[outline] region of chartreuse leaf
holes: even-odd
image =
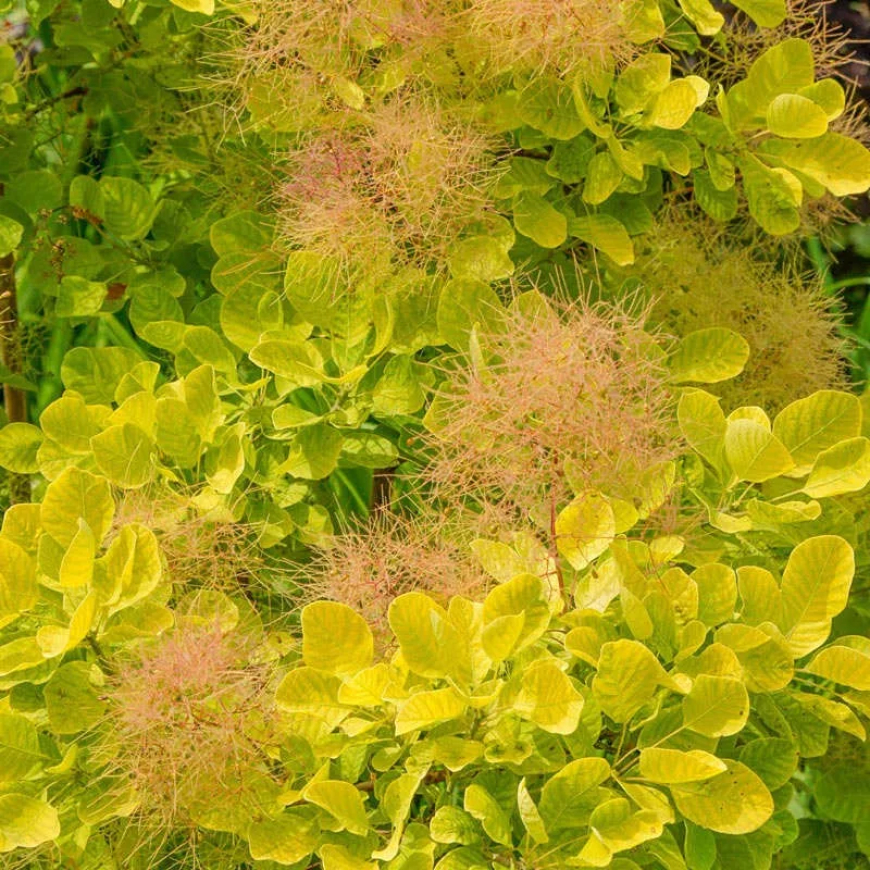
[[[44,764],[46,759],[40,748],[38,733],[34,725],[23,715],[0,713],[0,786],[24,780],[33,772]]]
[[[495,332],[501,321],[504,307],[497,295],[488,284],[476,279],[461,278],[449,281],[444,286],[439,297],[437,312],[437,320],[438,332],[445,342],[455,349],[463,351],[468,349],[469,334],[476,328],[478,333]]]
[[[832,619],[846,607],[855,567],[855,558],[852,548],[843,538],[826,534],[803,541],[792,551],[785,568],[781,587],[783,612],[781,627],[794,655],[799,657],[814,650],[824,642],[830,633]]]
[[[663,53],[651,52],[642,55],[627,66],[620,74],[615,87],[614,96],[621,110],[628,115],[641,111],[654,96],[666,88],[670,81],[671,71],[671,56]]]
[[[398,853],[403,832],[409,815],[412,802],[417,791],[427,772],[427,768],[423,768],[418,771],[403,774],[389,784],[384,793],[380,806],[393,826],[393,834],[384,848],[371,853],[373,858],[383,861],[391,861]]]
[[[724,464],[724,439],[727,426],[727,420],[719,404],[719,399],[702,390],[692,390],[683,393],[678,403],[677,416],[682,435],[693,449],[711,464],[715,470],[721,469]]]
[[[688,18],[695,26],[701,35],[710,36],[718,33],[724,23],[724,18],[708,0],[678,0],[680,7]]]
[[[513,198],[513,208],[514,223],[518,232],[530,238],[544,248],[556,248],[566,240],[568,231],[567,218],[542,196],[530,191],[523,191]]]
[[[604,644],[601,648],[597,673],[592,683],[593,695],[604,713],[617,722],[627,722],[645,704],[651,700],[661,684],[677,691],[679,689],[653,654],[644,644],[633,640],[622,639]]]
[[[115,612],[138,602],[151,593],[162,580],[162,567],[157,539],[151,530],[137,522],[123,526],[108,548],[105,554],[95,565],[94,586],[100,598],[100,604],[109,606],[111,612]]]
[[[713,777],[725,771],[727,767],[724,761],[716,756],[698,749],[683,751],[672,749],[650,747],[642,750],[639,758],[640,775],[651,782],[662,784],[677,784],[702,781]]]
[[[75,467],[68,467],[47,487],[41,509],[41,522],[44,530],[64,548],[68,547],[80,529],[79,520],[83,519],[94,535],[96,541],[101,542],[108,531],[114,514],[115,507],[109,484],[106,480]]]
[[[327,811],[339,822],[342,827],[351,833],[362,836],[368,832],[369,828],[362,792],[350,783],[336,780],[321,780],[308,785],[303,791],[304,799]]]
[[[531,838],[538,843],[545,843],[550,840],[537,806],[527,788],[525,777],[518,783],[517,794],[517,806],[522,823]]]
[[[757,483],[777,477],[791,470],[795,464],[788,450],[778,438],[772,434],[768,426],[754,419],[734,418],[728,420],[724,436],[724,452],[729,465],[739,479]]]
[[[500,661],[512,654],[526,648],[540,637],[548,627],[551,615],[546,586],[539,576],[528,574],[520,574],[512,579],[493,588],[484,601],[483,616],[485,627],[483,635],[483,647],[494,661]]]
[[[804,669],[825,679],[862,691],[870,691],[870,641],[860,637],[842,637],[837,639],[836,644],[820,651]],[[850,640],[856,643],[855,648],[842,644]]]
[[[91,438],[90,443],[98,468],[111,482],[121,487],[133,489],[143,486],[150,480],[152,471],[152,459],[155,447],[150,437],[138,426],[131,422],[109,427]]]
[[[843,441],[821,452],[816,458],[802,491],[812,498],[824,498],[861,490],[870,482],[870,440],[862,436]]]
[[[806,176],[827,188],[834,196],[842,197],[864,193],[870,186],[870,151],[858,141],[838,133],[830,131],[821,136],[796,142],[778,141],[770,143],[769,150],[788,167]]]
[[[454,719],[464,714],[467,704],[454,688],[444,688],[412,694],[407,700],[399,702],[395,723],[396,734],[400,735],[428,728],[436,724]]]
[[[508,254],[508,250],[500,239],[489,236],[474,236],[455,243],[448,254],[448,265],[453,278],[476,280],[486,282],[500,280],[508,277],[514,272],[514,265]]]
[[[773,815],[774,803],[771,794],[760,778],[741,762],[725,761],[728,770],[704,781],[670,785],[670,790],[678,811],[693,823],[709,830],[732,835],[746,834],[759,829]]]
[[[570,734],[577,730],[584,703],[583,698],[574,687],[570,680],[554,661],[545,659],[534,662],[522,673],[519,691],[513,701],[513,709],[523,718],[532,722],[545,731],[557,734]]]
[[[858,397],[848,393],[831,390],[822,390],[788,405],[775,417],[772,432],[790,452],[796,465],[795,474],[806,473],[821,452],[845,440],[861,436],[862,411]]]
[[[397,597],[389,607],[388,616],[389,622],[398,642],[403,657],[410,670],[423,677],[438,678],[450,675],[458,676],[466,673],[469,666],[467,647],[467,642],[450,620],[447,611],[426,595],[418,592],[410,592]]]
[[[39,587],[37,583],[35,565],[33,559],[22,547],[5,537],[0,537],[0,627],[13,620],[20,614],[32,608],[39,599]]]
[[[660,837],[663,829],[662,821],[651,810],[634,811],[626,798],[614,798],[598,805],[591,814],[589,823],[591,835],[578,856],[578,862],[587,863],[593,866],[613,866],[610,859],[614,853],[631,849],[646,841]]]
[[[724,327],[713,327],[692,332],[682,338],[675,352],[670,356],[668,363],[673,381],[677,383],[695,382],[706,383],[715,383],[735,377],[741,373],[749,357],[750,351],[749,345],[742,336]]]
[[[303,609],[301,619],[303,636],[302,649],[305,663],[311,667],[341,676],[355,674],[371,665],[373,656],[373,637],[370,629],[364,619],[348,606],[337,602],[321,601],[309,604]]]
[[[143,238],[149,231],[156,215],[156,208],[147,189],[133,179],[117,176],[105,176],[100,180],[99,187],[103,203],[103,213],[107,230],[125,241],[132,241]]]
[[[795,94],[781,94],[773,99],[767,109],[766,117],[768,130],[772,133],[787,138],[805,139],[821,136],[827,131],[828,123],[827,114],[824,109],[808,98]]]
[[[742,730],[748,719],[750,708],[749,696],[743,682],[733,677],[708,674],[700,674],[695,680],[689,693],[682,700],[683,720],[683,727],[709,737],[729,736]]]
[[[320,832],[315,809],[307,807],[291,807],[276,817],[264,819],[251,824],[246,834],[251,855],[255,860],[271,860],[283,865],[292,865],[310,855],[316,847],[319,841]]]
[[[43,625],[37,630],[36,639],[46,658],[56,657],[71,649],[81,642],[91,629],[97,611],[98,601],[97,593],[92,590],[85,597],[74,611],[67,627],[52,625]]]
[[[345,718],[348,712],[345,706],[338,701],[338,693],[342,683],[337,676],[308,667],[299,667],[287,673],[278,686],[276,692],[276,703],[279,708],[290,713],[306,713],[320,719],[331,729]]]
[[[612,507],[604,497],[593,493],[588,493],[577,497],[558,514],[555,523],[556,543],[559,551],[575,569],[582,569],[607,550],[615,536],[616,522]]]
[[[546,781],[543,787],[539,804],[539,812],[547,831],[552,835],[561,830],[581,827],[587,824],[592,811],[600,800],[600,785],[610,777],[610,766],[605,759],[598,757],[588,757],[571,761]]]
[[[14,252],[21,240],[24,228],[22,224],[12,218],[5,215],[0,215],[0,257],[5,257]]]
[[[487,835],[496,842],[509,847],[512,843],[511,829],[509,816],[495,799],[485,788],[478,784],[473,783],[466,788],[464,798],[464,809],[481,823]]]
[[[0,853],[11,851],[18,848],[34,848],[54,839],[60,835],[60,824],[57,811],[45,801],[22,794],[14,793],[0,794]]]
[[[471,815],[458,807],[452,806],[442,806],[436,811],[431,820],[429,828],[432,839],[437,843],[470,845],[480,840],[479,827]]]
[[[335,470],[344,441],[344,437],[337,429],[325,423],[316,423],[309,427],[299,430],[290,449],[288,457],[280,467],[281,473],[306,480],[322,480]]]
[[[373,862],[367,862],[355,856],[345,847],[328,843],[321,845],[318,849],[318,853],[321,859],[324,870],[377,870],[378,865]]]
[[[678,130],[686,124],[696,109],[706,100],[709,88],[706,82],[696,76],[689,76],[670,81],[664,89],[657,94],[647,113],[646,121],[653,126],[669,130]]]
[[[569,220],[568,229],[570,234],[610,257],[616,264],[621,266],[634,264],[635,255],[633,243],[624,224],[611,215],[599,213],[583,216],[575,216]]]
[[[730,647],[736,654],[743,669],[744,680],[748,689],[755,692],[766,691],[778,691],[790,683],[794,675],[794,659],[787,642],[775,626],[767,624],[757,627],[733,623],[722,626],[716,633],[716,641]]]
[[[735,0],[734,5],[748,14],[760,27],[771,28],[779,26],[787,15],[786,0]]]
[[[37,427],[29,423],[17,422],[8,424],[0,428],[0,466],[16,474],[31,474],[39,471],[39,463],[37,457],[38,451],[44,440],[43,432]]]

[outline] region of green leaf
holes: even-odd
[[[684,727],[709,737],[729,736],[740,732],[747,722],[750,710],[749,696],[743,682],[732,677],[707,674],[700,674],[695,680],[689,693],[683,698],[682,705]]]
[[[635,259],[634,245],[624,224],[610,214],[592,214],[594,215],[572,217],[568,223],[568,229],[570,234],[604,253],[620,266],[633,264]]]
[[[853,765],[842,763],[825,772],[815,785],[814,796],[820,811],[824,816],[841,822],[854,823],[864,822],[870,815],[870,778],[862,775],[856,775],[857,771]]]
[[[57,811],[50,805],[44,801],[21,794],[7,793],[0,796],[0,853],[11,851],[18,848],[35,848],[58,837],[61,830]]]
[[[571,90],[558,78],[543,76],[538,76],[533,78],[530,84],[521,92],[518,106],[520,118],[523,122],[545,134],[548,138],[558,140],[570,140],[583,131],[586,126],[577,113]]]
[[[651,782],[663,784],[678,784],[703,781],[718,775],[727,769],[726,763],[714,755],[698,749],[686,751],[671,749],[650,747],[641,750],[639,762],[640,768],[640,775]]]
[[[781,627],[795,656],[799,657],[814,650],[826,640],[830,632],[832,619],[846,607],[855,567],[855,559],[852,547],[842,538],[831,534],[805,540],[792,551],[783,573],[782,588],[783,615]]]
[[[24,227],[17,221],[5,215],[0,214],[0,257],[7,256],[15,251],[22,239]]]
[[[587,824],[592,811],[601,799],[599,786],[609,778],[611,773],[610,766],[605,759],[598,757],[587,757],[571,761],[559,770],[544,783],[539,804],[539,812],[548,832],[552,835],[560,830],[583,827]]]
[[[321,780],[308,785],[303,791],[304,799],[327,811],[339,822],[342,828],[353,834],[363,836],[367,834],[370,826],[367,817],[362,792],[350,783],[336,780]]]
[[[35,215],[40,211],[57,209],[63,204],[63,186],[56,173],[48,170],[30,170],[13,175],[5,184],[4,196],[14,202],[31,215]]]
[[[95,315],[100,312],[107,293],[106,283],[90,281],[78,276],[69,275],[62,278],[55,308],[56,315],[60,317],[86,317]]]
[[[847,439],[857,438],[861,433],[862,410],[858,397],[848,393],[832,390],[822,390],[788,405],[775,417],[772,432],[791,453],[796,465],[794,474],[802,474],[808,472],[819,453]]]
[[[142,429],[131,423],[124,423],[119,425],[110,426],[101,433],[92,437],[90,441],[96,463],[101,472],[113,483],[123,488],[134,489],[144,485],[152,478],[152,459],[154,452],[154,443]]]
[[[818,455],[802,491],[812,498],[824,498],[862,490],[870,480],[870,441],[864,436],[843,441],[825,450]]]
[[[44,440],[44,436],[39,428],[30,424],[17,422],[8,424],[0,428],[0,466],[16,474],[29,474],[36,473],[39,469],[37,453]]]
[[[316,816],[309,807],[292,807],[274,818],[268,818],[252,823],[248,829],[247,836],[251,857],[259,861],[273,861],[282,865],[290,865],[295,864],[310,855],[318,845],[320,832]]]
[[[513,701],[513,709],[523,718],[532,722],[545,731],[556,734],[572,734],[577,729],[584,704],[583,697],[579,694],[563,671],[552,660],[541,660],[535,662],[522,673],[519,691]]]
[[[758,483],[777,477],[791,470],[795,464],[788,450],[765,425],[753,419],[735,418],[728,420],[724,436],[724,452],[729,465],[739,479]]]
[[[117,176],[104,176],[99,183],[103,204],[103,213],[106,230],[125,241],[133,241],[141,239],[148,233],[156,216],[157,210],[147,189],[133,179]]]
[[[339,675],[353,675],[371,665],[373,656],[373,636],[365,620],[348,606],[337,602],[321,601],[309,604],[302,611],[301,621],[303,635],[302,650],[305,663],[311,667]]]
[[[52,731],[57,734],[70,735],[89,730],[104,720],[107,709],[105,702],[100,699],[100,693],[90,680],[92,666],[85,661],[75,661],[61,665],[52,675],[44,689],[45,705]]]
[[[110,528],[115,508],[109,483],[104,479],[74,467],[68,467],[46,489],[41,511],[41,522],[44,530],[64,548],[68,547],[79,530],[79,520],[83,519],[93,532],[96,540],[101,542]]]
[[[580,570],[584,568],[607,550],[614,538],[616,530],[616,524],[613,510],[607,500],[601,496],[589,493],[576,498],[557,515],[555,523],[556,542],[559,553],[566,558],[573,568]]]
[[[651,651],[643,644],[634,640],[622,639],[606,643],[601,648],[598,663],[598,671],[592,683],[593,695],[604,713],[615,721],[620,723],[629,721],[639,709],[651,700],[660,685],[677,688]]]
[[[31,392],[34,392],[38,389],[34,383],[22,375],[14,372],[0,361],[0,384],[6,384],[15,389]]]
[[[740,751],[739,760],[755,772],[769,789],[776,789],[786,784],[791,778],[797,768],[799,756],[795,743],[791,739],[777,738],[761,738],[752,740]]]
[[[513,207],[514,223],[518,232],[530,238],[544,248],[556,248],[567,239],[567,218],[540,195],[530,191],[524,191],[514,196]]]
[[[671,785],[670,790],[677,808],[687,819],[701,827],[721,833],[736,835],[747,834],[759,829],[773,815],[774,803],[770,793],[760,778],[741,762],[726,761],[728,769],[715,777],[699,782]]]
[[[795,94],[780,94],[768,105],[766,117],[768,130],[776,135],[788,138],[806,139],[821,136],[827,131],[828,123],[827,113],[818,105],[806,97]]]
[[[434,725],[460,717],[465,713],[467,704],[454,688],[444,688],[430,691],[419,692],[411,695],[408,699],[398,703],[395,721],[395,731],[397,736],[420,730],[427,729]]]
[[[714,383],[735,377],[741,373],[750,355],[750,347],[744,338],[732,330],[722,327],[713,327],[694,331],[682,338],[676,350],[668,360],[672,378],[677,383],[693,382]]]

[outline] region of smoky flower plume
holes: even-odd
[[[572,490],[598,489],[608,495],[630,496],[640,474],[652,465],[672,458],[677,450],[671,392],[659,340],[644,329],[645,312],[607,303],[561,303],[532,292],[516,299],[499,330],[479,336],[479,359],[461,358],[448,372],[427,418],[432,432],[428,439],[433,458],[423,475],[447,501],[473,499],[491,510],[500,504],[526,513],[543,499],[562,503]]]

